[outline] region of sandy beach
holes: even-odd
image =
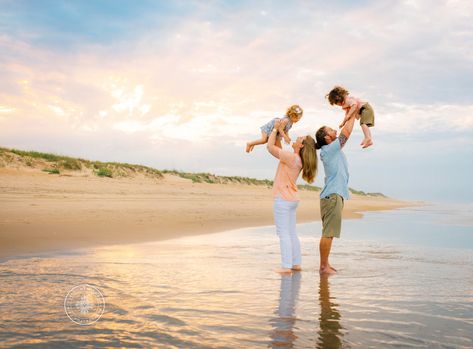
[[[105,178],[79,172],[75,172],[52,175],[34,168],[20,167],[0,167],[0,257],[70,248],[160,240],[186,235],[210,233],[243,227],[273,225],[271,189],[261,185],[194,183],[190,180],[173,175],[165,175],[163,179],[155,179],[144,176],[136,176],[132,178]],[[387,210],[407,206],[413,203],[384,198],[353,195],[346,205],[344,213],[345,218],[362,218],[362,211]],[[306,222],[320,219],[318,200],[318,192],[300,190],[301,201],[298,211],[298,222]]]

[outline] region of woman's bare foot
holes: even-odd
[[[300,265],[294,265],[291,269],[294,271],[301,271],[302,269]]]
[[[246,145],[246,152],[248,153],[252,151],[254,147],[254,145],[252,145],[248,142]]]
[[[276,272],[282,275],[287,275],[292,273],[293,271],[292,269],[286,268],[282,268],[277,270],[276,271]]]
[[[336,273],[337,271],[337,269],[336,269],[330,265],[329,264],[329,268],[335,271]]]
[[[361,148],[366,148],[374,144],[373,143],[373,142],[371,138],[367,138],[363,139],[363,140],[360,145],[363,147]]]

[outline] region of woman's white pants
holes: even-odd
[[[274,200],[273,213],[274,211],[274,217],[277,233],[280,241],[281,263],[282,268],[291,268],[295,265],[301,265],[301,255],[300,242],[296,232],[296,212],[298,205],[298,201],[288,201],[276,196]]]

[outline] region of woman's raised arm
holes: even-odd
[[[267,146],[268,151],[275,157],[279,159],[279,156],[281,149],[275,145],[277,137],[279,126],[280,128],[280,121],[276,119],[274,126],[274,127],[268,139]]]

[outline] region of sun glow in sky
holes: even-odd
[[[324,124],[334,127],[344,118],[342,112],[328,104],[324,97],[334,84],[343,84],[355,95],[369,101],[376,110],[376,126],[373,130],[375,146],[367,150],[360,150],[361,133],[358,126],[346,151],[350,166],[350,186],[367,191],[379,191],[395,197],[433,200],[470,201],[473,196],[471,181],[473,147],[472,135],[473,127],[473,3],[469,1],[260,1],[16,1],[2,0],[0,4],[0,146],[52,152],[93,159],[146,164],[160,169],[169,168],[265,178],[273,178],[276,163],[262,145],[249,155],[244,152],[245,141],[259,137],[259,127],[273,117],[281,116],[292,103],[301,104],[305,116],[292,128],[293,135],[312,133]],[[323,183],[322,170],[316,184]]]

